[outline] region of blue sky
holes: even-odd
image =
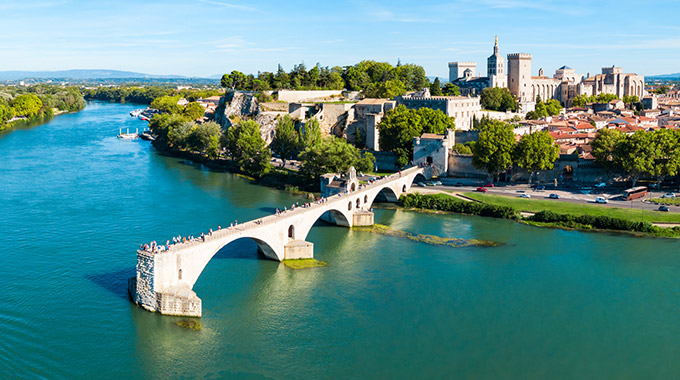
[[[486,0],[422,1],[280,1],[202,0],[165,1],[1,0],[0,5],[0,70],[118,69],[157,74],[205,76],[238,70],[248,73],[274,71],[280,62],[286,70],[302,60],[309,68],[318,62],[325,66],[348,65],[366,59],[420,64],[432,76],[448,77],[448,61],[477,61],[477,71],[485,74],[486,58],[491,54],[494,36],[498,35],[502,54],[524,52],[533,54],[533,73],[542,67],[550,76],[557,67],[567,64],[582,74],[599,72],[602,66],[621,65],[625,71],[646,75],[680,72],[680,26],[675,20],[680,13],[680,0],[620,1]]]

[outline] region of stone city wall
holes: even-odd
[[[278,90],[278,101],[295,102],[306,102],[318,100],[324,100],[325,98],[338,97],[342,95],[342,90],[314,90],[306,91],[284,90]]]

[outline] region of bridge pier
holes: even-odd
[[[374,224],[374,213],[370,211],[367,211],[361,210],[356,212],[355,212],[353,216],[353,226],[370,226]]]
[[[310,259],[314,258],[313,243],[307,241],[301,240],[292,240],[284,246],[284,260],[305,259]]]

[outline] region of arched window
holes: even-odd
[[[351,200],[348,204],[348,210],[352,210],[352,203]]]
[[[178,279],[181,280],[182,280],[182,269],[179,269],[178,272]]]
[[[407,190],[406,185],[403,185],[402,192],[406,192]]]
[[[352,183],[351,185],[351,189],[349,189],[353,192],[356,191],[356,183]]]
[[[365,195],[364,200],[365,205],[367,202],[368,204],[368,195]]]
[[[288,231],[288,237],[292,239],[295,239],[295,230],[294,225],[290,225]]]
[[[357,198],[356,201],[356,208],[359,208],[360,206],[360,198]]]

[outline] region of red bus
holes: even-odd
[[[641,186],[642,187],[637,187],[625,190],[624,191],[622,195],[623,195],[624,200],[631,200],[643,197],[647,195],[647,187]]]

